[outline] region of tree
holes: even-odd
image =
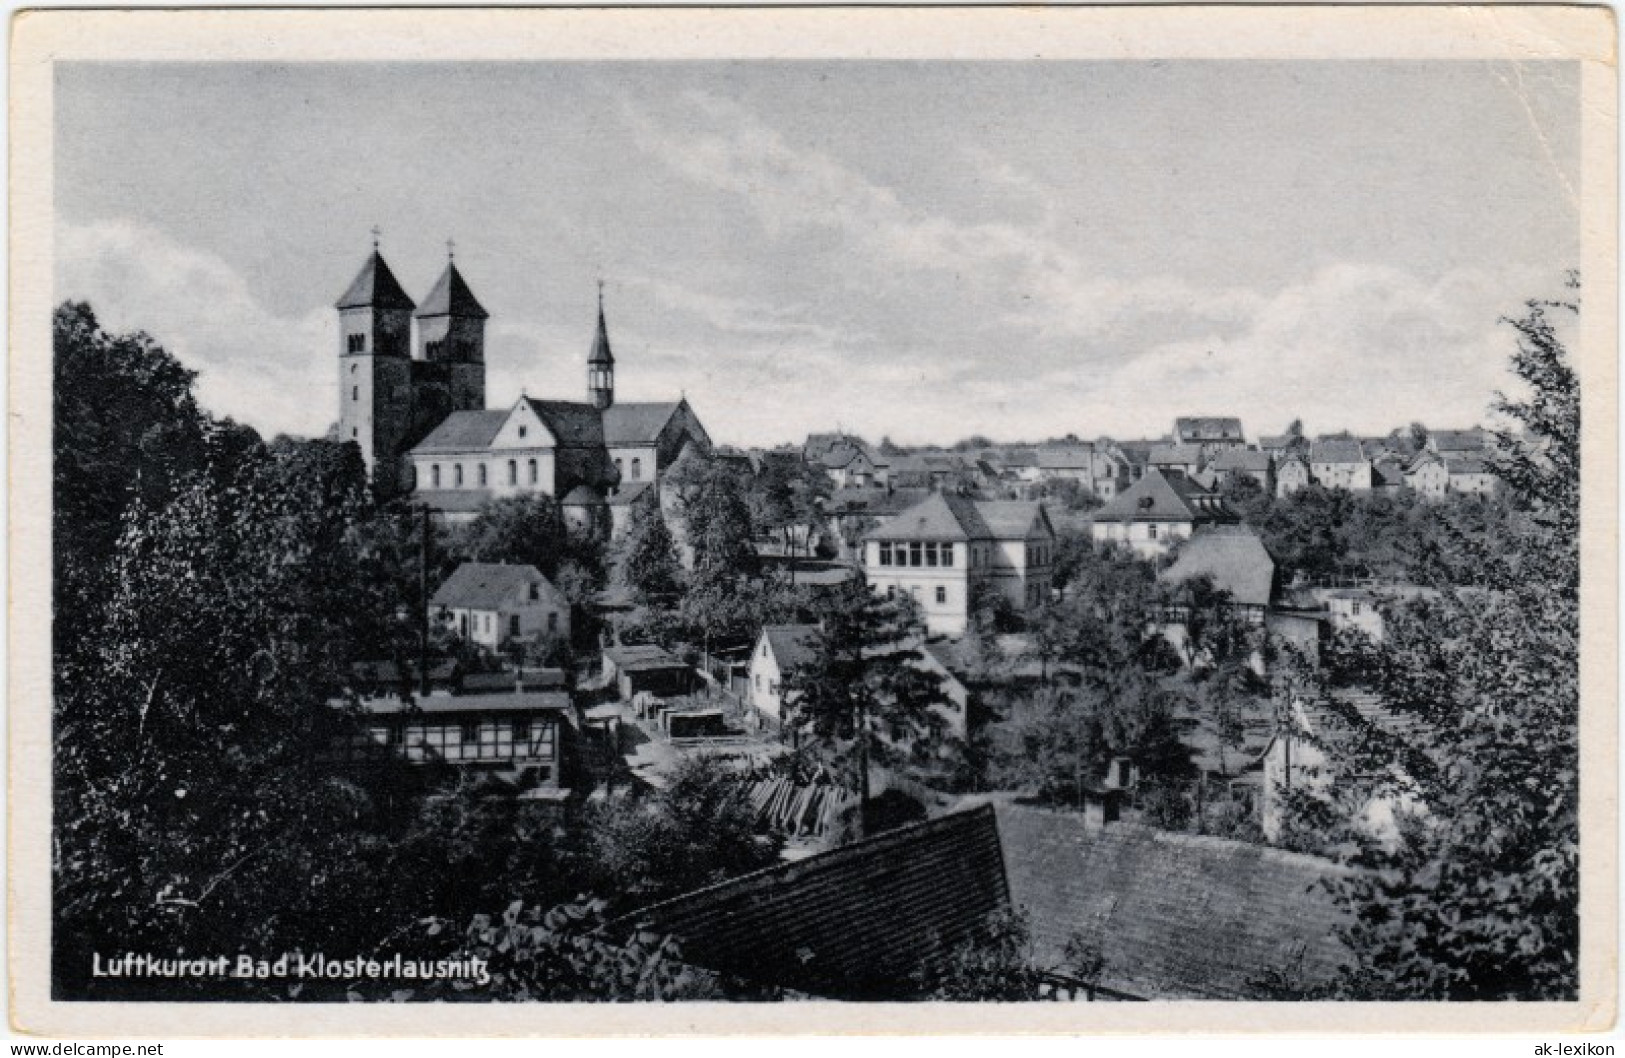
[[[1579,933],[1578,722],[1579,698],[1579,391],[1559,326],[1580,311],[1576,302],[1529,302],[1526,314],[1511,323],[1519,338],[1512,365],[1530,392],[1522,399],[1499,398],[1498,408],[1524,426],[1523,436],[1504,433],[1496,463],[1524,517],[1497,525],[1488,540],[1471,530],[1446,535],[1445,568],[1461,570],[1472,590],[1456,588],[1389,612],[1384,641],[1366,663],[1376,689],[1389,709],[1416,721],[1408,735],[1405,787],[1424,807],[1395,848],[1363,848],[1355,861],[1368,869],[1344,882],[1340,895],[1356,916],[1347,938],[1358,960],[1343,991],[1361,999],[1538,1000],[1571,999],[1576,995]]]
[[[894,747],[933,741],[943,724],[930,707],[941,700],[941,679],[919,664],[920,617],[908,597],[890,598],[873,593],[861,579],[854,579],[823,598],[818,608],[820,630],[812,637],[812,659],[787,673],[782,683],[784,699],[796,701],[791,726],[824,754],[859,793],[861,811],[867,811],[870,801],[870,758],[885,755],[887,743]],[[878,736],[882,731],[892,736],[882,742]]]
[[[622,569],[623,581],[645,600],[669,598],[681,590],[681,567],[673,537],[657,504],[639,504],[635,511]]]

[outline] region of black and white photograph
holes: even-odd
[[[388,12],[281,13],[321,48],[300,59],[244,11],[164,41],[194,13],[40,13],[15,23],[39,95],[13,95],[13,120],[40,123],[39,184],[13,228],[13,356],[12,532],[12,760],[39,777],[28,810],[13,793],[14,938],[37,946],[10,971],[44,1005],[117,1021],[121,1008],[183,1003],[229,1027],[232,1007],[496,1009],[544,1033],[552,1012],[616,1002],[658,1034],[664,1010],[784,1006],[816,1031],[874,1003],[1086,1030],[1093,1019],[1249,1004],[1355,1031],[1365,1004],[1417,1015],[1467,1006],[1486,1024],[1612,1025],[1616,996],[1613,134],[1613,23],[1579,9],[1510,9],[1551,30],[1528,48],[1454,8],[1426,15],[1437,49],[1359,47],[1396,23],[1287,8],[1235,16],[1352,42],[1273,50],[1107,45],[1150,12],[982,11],[987,30],[966,35],[963,12],[735,12],[740,33],[800,19],[814,47],[734,48],[727,12],[662,12],[640,33],[711,44],[620,48],[615,13],[425,13],[420,30]],[[916,49],[910,26],[940,29],[959,45]]]

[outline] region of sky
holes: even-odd
[[[521,395],[582,399],[601,278],[621,400],[689,399],[716,442],[767,446],[835,428],[905,444],[950,443],[975,432],[1002,441],[1166,434],[1177,415],[1238,415],[1252,438],[1301,418],[1310,432],[1384,433],[1417,419],[1441,428],[1483,422],[1513,346],[1506,324],[1528,298],[1554,295],[1579,259],[1579,72],[1574,63],[1225,61],[62,64],[56,68],[55,299],[88,300],[109,330],[146,330],[196,371],[205,405],[266,432],[318,435],[337,417],[337,300],[366,259],[377,225],[384,257],[415,300],[428,294],[454,241],[457,265],[487,310],[488,406],[507,407]]]

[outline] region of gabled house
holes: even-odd
[[[930,633],[952,636],[965,634],[978,590],[998,590],[1018,613],[1034,609],[1048,598],[1056,534],[1041,504],[1023,501],[982,501],[938,492],[887,520],[864,537],[864,566],[868,582],[876,591],[909,593],[918,602]]]
[[[844,435],[815,434],[810,437],[803,450],[804,458],[827,475],[835,487],[863,487],[886,484],[889,478],[890,460],[881,456],[860,438]]]
[[[810,624],[764,625],[753,646],[748,666],[749,701],[761,723],[775,730],[781,728],[793,703],[785,700],[782,684],[785,677],[799,666],[813,659],[819,630],[817,625]]]
[[[1442,499],[1448,491],[1450,474],[1445,460],[1431,449],[1422,449],[1404,471],[1404,479],[1407,485],[1420,496],[1430,499]]]
[[[1274,461],[1268,452],[1233,447],[1224,449],[1216,455],[1209,466],[1217,483],[1221,485],[1234,478],[1248,478],[1257,482],[1266,496],[1274,493]]]
[[[1204,464],[1203,449],[1196,445],[1158,445],[1150,450],[1148,457],[1148,464],[1151,469],[1178,472],[1193,478],[1201,469]]]
[[[1313,479],[1309,462],[1303,449],[1294,449],[1288,451],[1279,458],[1275,466],[1276,489],[1275,494],[1279,497],[1289,496],[1312,483]]]
[[[1201,577],[1207,578],[1214,588],[1228,594],[1231,612],[1237,619],[1250,624],[1262,624],[1275,592],[1275,564],[1255,531],[1243,524],[1205,526],[1179,546],[1175,562],[1160,574],[1160,579],[1171,584],[1179,584]]]
[[[1180,417],[1175,421],[1175,440],[1178,445],[1194,446],[1202,452],[1205,460],[1212,458],[1225,449],[1245,447],[1245,438],[1240,419],[1232,417]]]
[[[1499,479],[1483,457],[1445,457],[1445,466],[1448,476],[1448,491],[1459,494],[1487,496],[1495,494]]]
[[[1350,491],[1369,491],[1371,487],[1371,462],[1358,439],[1331,438],[1316,441],[1311,445],[1309,453],[1310,471],[1315,482],[1325,488],[1340,488]]]
[[[1127,545],[1143,558],[1155,558],[1167,553],[1177,541],[1188,539],[1199,526],[1235,522],[1237,517],[1224,506],[1218,495],[1179,473],[1152,470],[1093,514],[1093,538],[1097,543],[1115,542]]]
[[[1431,431],[1427,436],[1426,449],[1444,457],[1466,456],[1475,457],[1482,457],[1492,445],[1493,435],[1480,428],[1475,427],[1464,430],[1445,430]]]
[[[571,606],[546,577],[532,566],[470,562],[462,564],[434,593],[428,609],[431,623],[472,643],[494,652],[513,642],[539,643],[548,639],[569,640]]]

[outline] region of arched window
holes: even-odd
[[[631,461],[631,481],[639,481],[641,477],[641,458],[633,458]]]
[[[536,459],[533,458],[528,461],[528,468],[529,484],[538,484],[538,464]]]
[[[477,465],[478,477],[478,483],[480,487],[484,487],[488,484],[487,475],[487,466],[483,462]]]
[[[438,489],[441,484],[441,477],[440,466],[434,463],[431,467],[431,487]]]
[[[464,482],[463,467],[460,463],[454,465],[454,487],[462,487]]]
[[[517,462],[510,459],[507,463],[507,484],[512,485],[517,484]]]
[[[359,386],[352,386],[352,401],[359,401]]]

